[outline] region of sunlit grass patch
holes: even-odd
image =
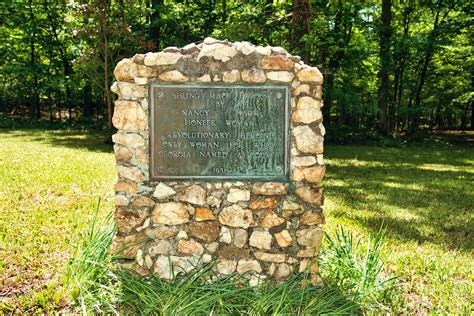
[[[324,181],[326,199],[325,208],[326,222],[325,231],[334,231],[337,226],[352,229],[357,238],[367,238],[369,234],[373,234],[383,225],[387,231],[387,247],[391,254],[387,259],[387,271],[400,276],[397,282],[401,287],[403,300],[393,307],[396,312],[422,313],[433,312],[470,313],[474,280],[472,272],[474,268],[473,250],[474,244],[474,148],[449,147],[445,145],[397,148],[383,148],[372,146],[348,146],[328,145],[326,149],[327,175]]]
[[[63,284],[65,264],[72,253],[72,244],[79,238],[78,234],[93,215],[98,198],[102,198],[101,214],[111,211],[113,193],[111,189],[114,181],[114,161],[110,146],[104,144],[104,136],[94,138],[89,135],[90,147],[87,141],[74,148],[74,142],[69,139],[70,132],[31,130],[18,131],[0,130],[0,293],[0,309],[5,311],[42,312],[63,308],[68,305],[67,294]]]

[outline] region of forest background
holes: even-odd
[[[103,128],[111,127],[114,96],[109,89],[113,81],[113,69],[118,61],[135,54],[161,50],[169,46],[182,46],[192,42],[199,42],[208,36],[235,41],[248,41],[260,45],[282,46],[291,53],[300,55],[306,63],[317,66],[324,74],[324,119],[330,138],[341,141],[359,135],[410,136],[421,130],[444,129],[474,129],[473,79],[474,75],[472,6],[470,1],[441,0],[423,1],[368,0],[364,1],[324,0],[264,0],[252,1],[214,0],[142,0],[42,1],[1,1],[0,7],[0,116],[18,118],[22,120],[79,121]]]

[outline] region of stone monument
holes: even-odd
[[[255,283],[262,279],[283,280],[293,272],[309,270],[314,283],[320,282],[317,260],[323,235],[324,216],[322,210],[323,198],[321,184],[325,170],[323,159],[322,90],[323,77],[318,69],[304,64],[298,56],[292,56],[280,47],[259,47],[246,42],[230,42],[207,38],[200,44],[191,44],[182,48],[170,47],[158,53],[138,54],[117,64],[114,72],[116,80],[111,89],[117,94],[113,122],[118,131],[113,137],[118,176],[115,191],[117,233],[113,241],[112,252],[123,257],[122,266],[144,275],[157,275],[167,280],[182,272],[189,272],[201,264],[213,261],[218,275],[243,274]]]

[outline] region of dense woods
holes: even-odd
[[[472,7],[469,1],[438,0],[434,1],[416,1],[272,0],[244,1],[222,0],[144,0],[40,1],[1,1],[0,7],[0,113],[5,116],[55,120],[79,119],[107,124],[112,116],[114,95],[110,91],[115,63],[134,54],[161,50],[169,46],[180,46],[201,41],[208,36],[263,45],[282,46],[292,53],[300,55],[305,62],[319,67],[325,76],[324,98],[325,125],[333,130],[377,131],[385,135],[409,135],[420,129],[474,129],[473,79],[474,75]]]

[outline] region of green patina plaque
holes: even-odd
[[[225,179],[234,180],[260,180],[287,181],[289,170],[289,115],[290,85],[263,84],[259,85],[231,84],[155,84],[150,85],[151,112],[150,117],[150,180],[170,180],[174,179],[199,180]]]

